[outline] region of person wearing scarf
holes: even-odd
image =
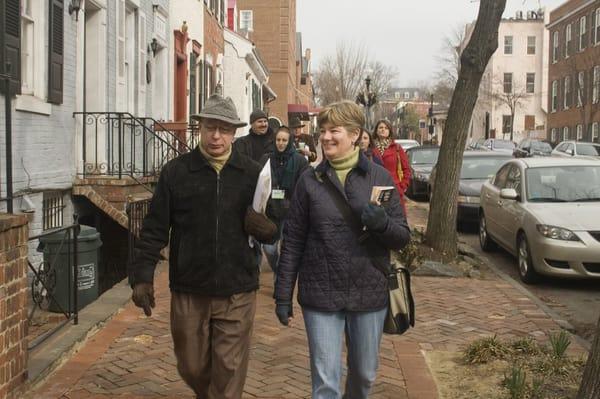
[[[278,228],[277,239],[273,244],[263,244],[263,248],[268,262],[273,272],[275,281],[280,248],[280,241],[282,234],[283,226],[294,190],[297,181],[301,174],[308,165],[308,161],[296,149],[294,145],[294,140],[289,129],[285,126],[281,126],[276,133],[272,151],[268,154],[264,154],[259,163],[264,166],[268,160],[270,160],[272,187],[271,197],[267,205],[267,214],[270,219],[274,221]]]
[[[405,197],[405,193],[409,185],[411,173],[407,155],[400,145],[396,144],[393,139],[392,127],[389,121],[382,119],[375,124],[375,128],[373,132],[374,144],[374,154],[380,157],[386,170],[391,174],[398,192],[400,195],[400,199],[406,215]]]

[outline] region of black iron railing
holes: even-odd
[[[82,164],[78,171],[79,176],[113,176],[120,179],[124,176],[141,177],[156,176],[167,162],[190,149],[184,136],[165,127],[160,123],[151,118],[134,116],[126,112],[74,112],[74,117],[79,119],[82,127]]]
[[[134,251],[136,242],[139,238],[142,227],[143,220],[148,211],[151,199],[145,199],[127,202],[126,211],[128,218],[128,267],[130,267],[134,259]],[[130,280],[131,282],[131,275]]]
[[[75,223],[69,226],[51,230],[29,238],[29,242],[36,241],[43,242],[45,237],[54,236],[54,244],[37,247],[43,251],[42,261],[31,261],[31,257],[28,257],[28,266],[33,276],[31,283],[31,302],[28,317],[28,321],[30,328],[30,337],[32,329],[40,332],[34,335],[30,341],[28,349],[33,349],[66,324],[72,320],[74,324],[78,324],[78,295],[73,294],[78,292],[77,282],[78,278],[78,246],[77,242],[80,228],[76,218]],[[47,311],[51,306],[58,315],[62,314],[57,323],[49,316],[34,318],[37,310]],[[66,292],[60,292],[57,287],[68,290]]]

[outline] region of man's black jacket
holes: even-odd
[[[218,175],[199,151],[195,149],[167,163],[161,172],[148,213],[144,220],[139,239],[135,246],[135,255],[130,272],[131,283],[153,282],[154,270],[162,249],[169,243],[169,271],[170,287],[172,291],[213,296],[226,296],[258,289],[258,271],[257,258],[253,249],[249,247],[247,235],[244,230],[244,218],[246,210],[252,201],[260,169],[258,164],[234,149],[230,158]]]
[[[234,142],[234,148],[238,150],[242,154],[246,155],[256,162],[259,162],[263,155],[270,153],[273,149],[275,138],[275,133],[269,127],[267,131],[264,135],[257,135],[251,128],[247,135],[237,138]]]

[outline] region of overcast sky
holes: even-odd
[[[346,41],[365,44],[374,58],[386,64],[395,66],[399,73],[397,81],[400,85],[408,85],[431,78],[436,68],[435,55],[440,51],[443,37],[449,34],[455,26],[459,26],[476,19],[480,3],[469,0],[297,0],[297,30],[303,33],[303,48],[311,48],[313,57],[312,68],[316,69],[321,59],[328,53],[333,53],[337,42]],[[541,5],[548,13],[566,0],[508,0],[504,17],[514,16],[517,10],[535,10]]]

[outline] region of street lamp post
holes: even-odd
[[[365,92],[360,92],[356,99],[356,103],[363,105],[365,109],[366,129],[370,131],[372,128],[371,114],[370,110],[372,106],[376,104],[377,100],[376,98],[376,94],[370,91],[371,78],[368,75],[365,80],[366,90]]]
[[[432,93],[430,96],[430,105],[428,114],[429,118],[428,134],[429,134],[428,138],[430,141],[434,133],[434,125],[435,121],[433,115],[433,106],[434,96]]]

